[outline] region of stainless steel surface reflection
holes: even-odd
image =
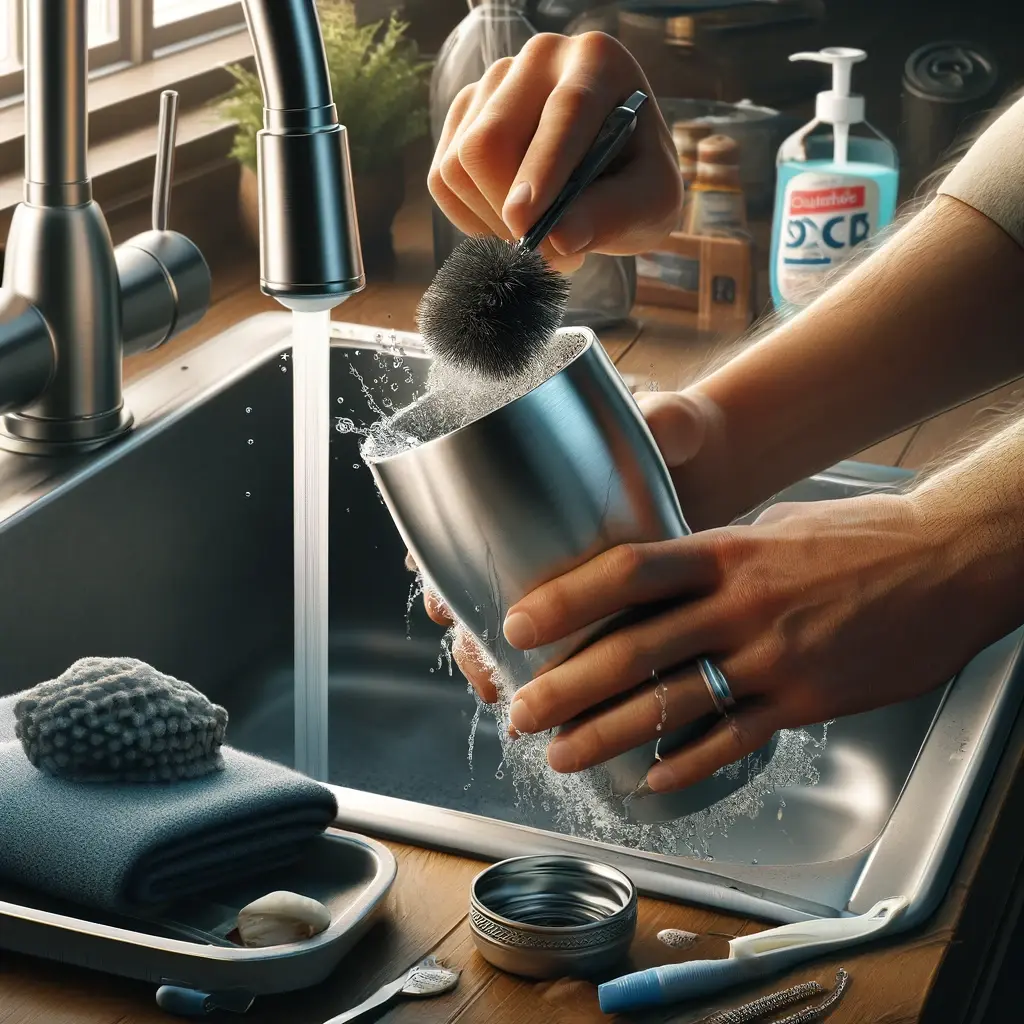
[[[631,880],[621,871],[601,863],[568,856],[529,856],[505,860],[484,870],[472,881],[470,901],[470,925],[474,941],[482,956],[499,969],[529,978],[592,977],[613,967],[626,956],[636,931],[638,894]]]
[[[456,616],[492,654],[504,677],[517,688],[565,659],[618,623],[604,619],[561,641],[525,653],[512,648],[504,638],[503,623],[508,609],[532,590],[602,552],[626,542],[650,542],[689,535],[668,470],[638,407],[595,335],[585,328],[562,328],[559,335],[581,338],[578,352],[566,366],[525,395],[444,436],[372,462],[370,467],[398,529],[421,569]],[[629,818],[645,822],[671,821],[715,803],[745,785],[770,759],[776,740],[745,761],[738,771],[723,773],[676,793],[651,795],[628,801]],[[611,760],[590,777],[594,798],[625,819],[623,800],[635,791],[657,757],[654,740]],[[707,717],[662,739],[659,753],[666,755],[706,729],[717,717],[709,694]],[[428,392],[403,418],[413,423],[438,397]],[[660,705],[653,679],[648,694],[655,711]]]

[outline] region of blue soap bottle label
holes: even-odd
[[[874,234],[879,224],[880,195],[877,183],[871,179],[809,171],[795,174],[787,183],[781,208],[782,221],[776,253],[775,280],[779,294],[785,302],[798,306],[806,305],[820,289],[823,279],[849,258],[857,246]]]

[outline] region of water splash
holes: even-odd
[[[421,573],[416,572],[408,592],[405,613],[406,635],[406,640],[411,640],[411,623],[412,611],[418,599],[423,595],[425,588],[424,580]]]
[[[796,786],[814,786],[820,778],[816,764],[827,743],[827,729],[819,740],[803,729],[780,732],[774,756],[763,767],[757,754],[721,770],[736,778],[741,771],[749,772],[749,782],[716,804],[674,821],[650,824],[628,819],[628,798],[616,800],[606,776],[600,768],[564,775],[553,772],[546,761],[550,734],[511,736],[508,712],[516,687],[490,651],[476,642],[476,655],[490,671],[499,693],[498,703],[489,706],[477,698],[470,742],[470,757],[481,715],[494,717],[501,746],[501,760],[495,778],[511,780],[517,806],[541,807],[552,815],[557,828],[565,834],[647,852],[687,857],[702,861],[712,860],[714,840],[727,837],[731,826],[742,818],[757,819],[772,796]],[[654,690],[660,705],[662,696]],[[667,697],[664,712],[667,721]]]

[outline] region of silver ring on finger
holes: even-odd
[[[724,674],[709,660],[701,657],[698,661],[698,669],[714,705],[716,712],[723,717],[727,716],[730,710],[735,706],[736,702]]]

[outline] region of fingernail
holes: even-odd
[[[577,223],[563,224],[558,227],[557,231],[550,236],[551,243],[555,250],[564,256],[571,256],[578,253],[589,245],[593,239],[594,233],[592,223]]]
[[[509,716],[511,725],[521,734],[530,734],[536,731],[537,724],[533,715],[522,699],[515,699],[510,707]]]
[[[672,772],[662,766],[655,766],[649,772],[646,778],[647,787],[653,792],[662,792],[671,789],[673,785],[673,779]]]
[[[505,619],[503,630],[506,640],[515,648],[522,650],[529,650],[535,645],[536,637],[536,629],[531,619],[525,612],[511,612]]]
[[[556,738],[548,745],[547,756],[548,762],[553,771],[562,774],[572,773],[577,770],[578,760],[570,740],[562,738]]]
[[[530,203],[532,196],[532,188],[529,182],[525,181],[521,181],[510,190],[507,196],[503,209],[503,214],[510,210]]]

